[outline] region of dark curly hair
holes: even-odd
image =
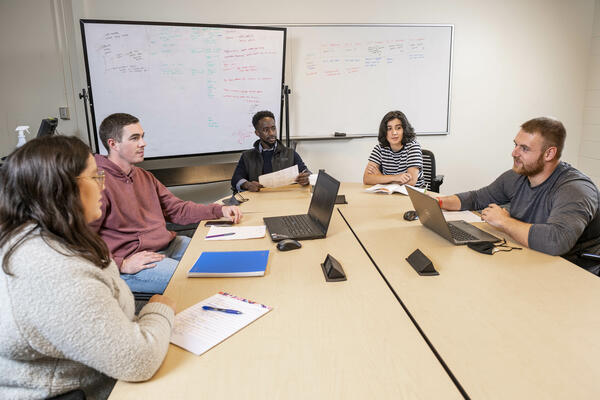
[[[269,117],[275,120],[274,114],[272,112],[268,111],[259,111],[254,115],[252,119],[252,123],[255,129],[258,129],[258,124],[260,120],[264,118]]]
[[[414,130],[412,126],[403,112],[397,110],[388,112],[383,118],[380,124],[378,138],[379,143],[383,147],[389,147],[390,145],[387,139],[387,123],[394,119],[398,119],[402,122],[403,134],[402,140],[401,142],[403,146],[415,139],[415,134]]]
[[[62,136],[48,136],[29,141],[10,155],[5,163],[0,169],[0,248],[4,247],[14,238],[22,234],[20,238],[4,250],[2,268],[5,273],[11,275],[9,268],[9,260],[17,248],[31,237],[31,232],[39,228],[42,239],[51,247],[62,254],[81,257],[104,269],[111,262],[107,246],[100,236],[89,228],[84,215],[77,178],[86,167],[91,152],[88,146],[78,138]]]

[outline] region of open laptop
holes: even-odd
[[[462,245],[467,243],[480,242],[495,242],[500,240],[500,239],[462,220],[447,222],[437,200],[429,196],[414,189],[407,185],[406,187],[408,191],[409,196],[421,223],[426,227],[456,245]]]
[[[272,240],[276,242],[285,239],[313,239],[324,238],[326,235],[335,203],[340,183],[329,175],[323,171],[320,171],[315,185],[309,209],[307,214],[287,216],[269,217],[263,218]]]

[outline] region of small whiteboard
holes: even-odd
[[[239,151],[250,148],[256,138],[251,121],[253,114],[261,110],[271,110],[280,123],[286,28],[159,23],[81,20],[81,24],[92,115],[97,148],[103,154],[107,154],[98,137],[99,126],[105,117],[116,112],[129,113],[139,118],[146,135],[146,158],[155,158]]]
[[[290,101],[290,130],[292,136],[331,136],[335,131],[350,134],[376,134],[382,117],[390,110],[400,110],[404,112],[418,134],[447,134],[449,130],[449,107],[452,57],[453,25],[288,25],[288,84],[291,90]]]

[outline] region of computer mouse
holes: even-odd
[[[287,251],[297,249],[301,247],[302,247],[301,243],[295,240],[291,239],[286,239],[277,243],[277,246],[278,250],[283,251]]]
[[[404,219],[408,221],[413,221],[417,219],[418,217],[417,213],[413,210],[408,210],[410,211],[405,212],[403,216]]]

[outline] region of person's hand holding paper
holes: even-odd
[[[295,181],[299,184],[303,186],[305,186],[309,184],[309,180],[310,172],[306,170],[305,170],[298,175]]]

